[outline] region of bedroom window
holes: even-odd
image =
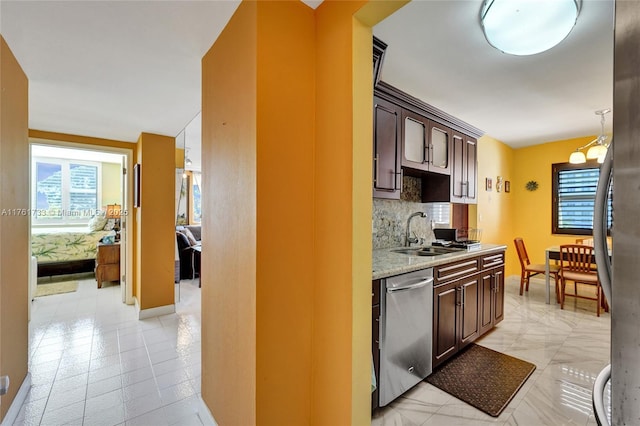
[[[34,197],[32,204],[34,210],[32,217],[34,223],[43,224],[56,224],[60,225],[88,223],[90,219],[100,208],[101,164],[96,162],[49,158],[42,158],[34,157],[32,170],[33,174]]]
[[[193,202],[192,219],[191,223],[201,223],[201,173],[197,172],[192,172],[192,190]]]

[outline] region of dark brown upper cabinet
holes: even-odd
[[[477,140],[460,133],[454,132],[452,136],[452,156],[451,179],[451,202],[457,203],[476,204],[477,200],[478,187],[477,182]]]
[[[374,135],[373,157],[373,198],[399,199],[402,185],[402,175],[400,163],[400,145],[401,131],[400,127],[401,115],[401,108],[390,102],[374,97],[373,131]]]
[[[401,165],[406,168],[443,174],[450,174],[450,145],[451,133],[450,129],[411,111],[402,109],[402,158]]]

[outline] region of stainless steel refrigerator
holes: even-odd
[[[614,90],[613,129],[614,140],[601,170],[601,187],[605,188],[610,168],[613,179],[613,196],[612,263],[607,262],[609,257],[606,252],[606,234],[603,229],[606,222],[603,205],[595,212],[600,215],[594,220],[594,235],[598,265],[605,294],[611,304],[611,420],[612,425],[640,425],[640,0],[618,0],[615,4]],[[599,424],[609,424],[606,413],[608,407],[603,407],[602,392],[608,375],[606,368],[599,378],[594,389],[594,402]],[[599,200],[604,197],[599,190]]]

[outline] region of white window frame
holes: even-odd
[[[41,156],[32,156],[31,181],[32,225],[36,226],[41,225],[49,226],[54,225],[58,226],[75,225],[86,225],[94,214],[96,214],[88,211],[79,216],[73,216],[69,214],[63,214],[62,218],[52,218],[44,217],[38,214],[36,203],[37,195],[37,163],[57,164],[61,165],[62,177],[62,208],[63,212],[69,212],[70,196],[70,164],[91,166],[97,168],[97,205],[95,210],[100,210],[102,207],[102,162],[60,158]]]

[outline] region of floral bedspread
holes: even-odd
[[[112,231],[95,231],[91,232],[68,232],[46,233],[36,233],[32,234],[31,244],[32,248],[32,255],[36,257],[39,264],[40,263],[66,261],[90,259],[95,259],[97,252],[97,244],[100,239]]]

